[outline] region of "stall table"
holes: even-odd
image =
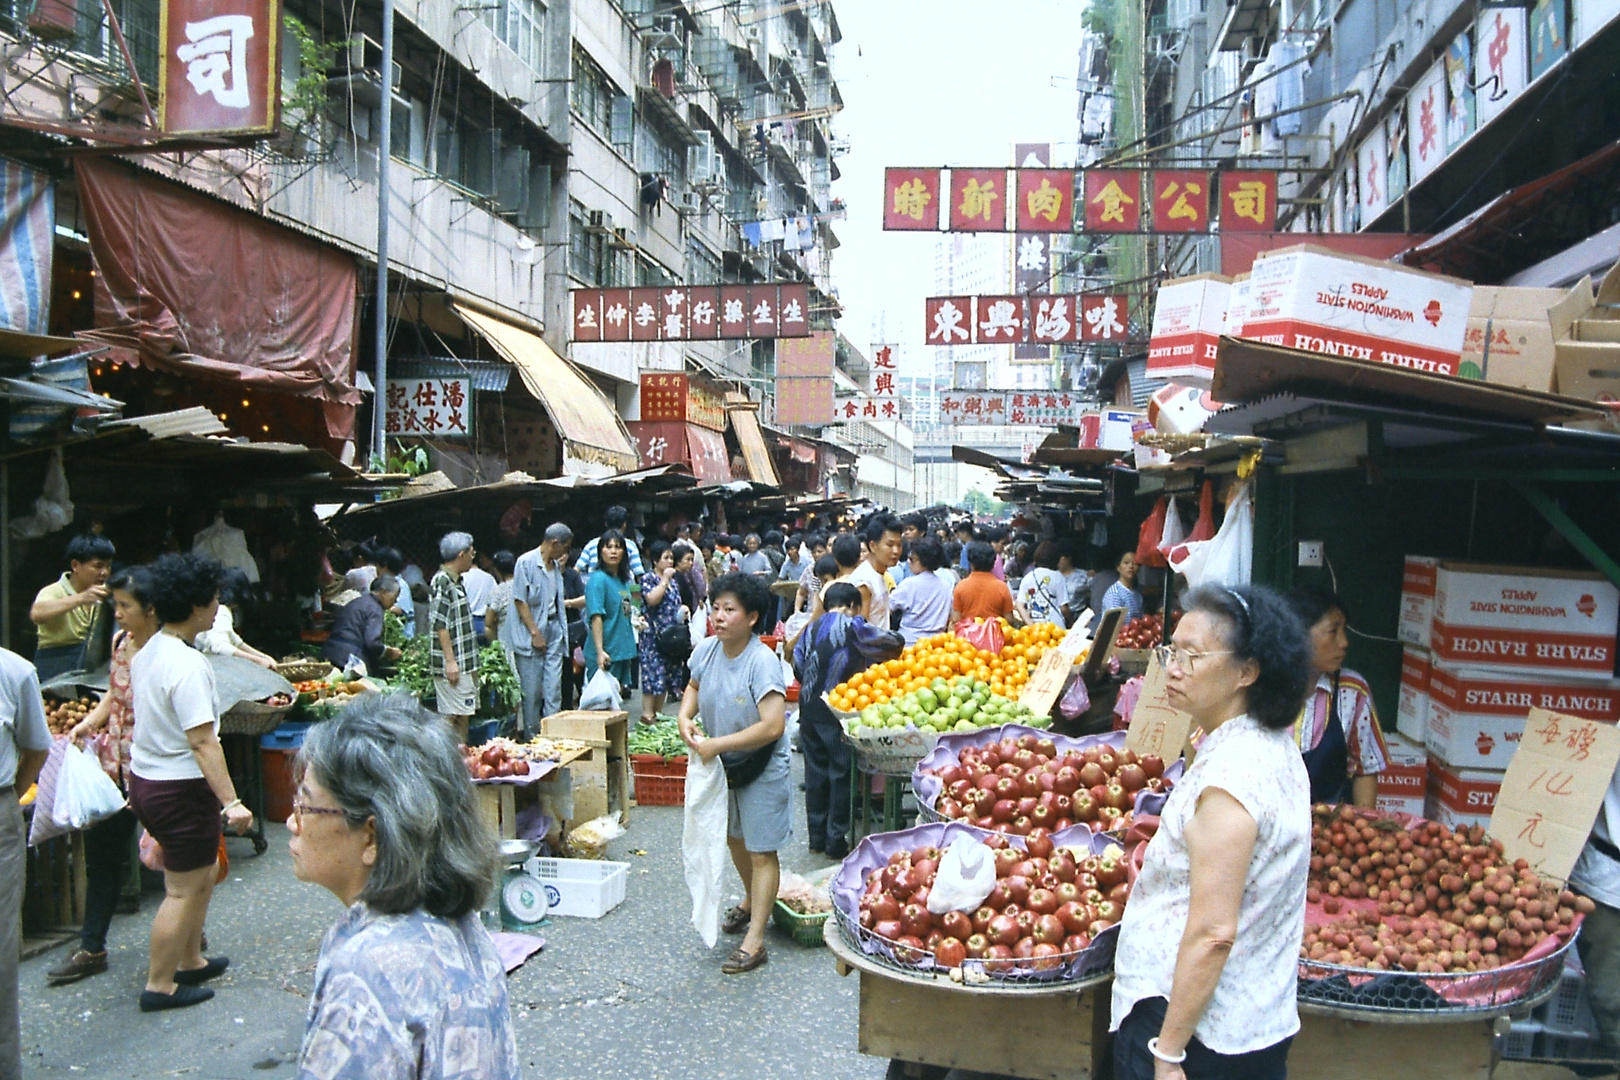
[[[629,825],[629,796],[628,713],[624,711],[601,711],[567,710],[541,719],[541,736],[555,739],[575,739],[603,752],[585,759],[586,766],[576,772],[574,780],[574,816],[567,824],[568,829],[613,812],[621,825]]]
[[[501,839],[512,839],[516,837],[516,823],[519,790],[535,796],[523,800],[525,806],[538,798],[536,784],[560,774],[572,763],[592,761],[594,752],[591,746],[563,753],[556,762],[539,763],[548,767],[543,775],[528,784],[504,782],[477,782],[473,785],[478,797],[480,817],[484,824]]]

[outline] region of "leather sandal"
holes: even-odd
[[[723,964],[721,970],[723,974],[729,975],[743,973],[756,969],[768,961],[767,949],[762,945],[758,950],[750,954],[740,948],[734,951]]]
[[[750,912],[738,906],[734,906],[726,912],[721,925],[722,931],[727,934],[734,934],[739,933],[746,929],[750,923],[752,917]]]

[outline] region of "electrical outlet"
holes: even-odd
[[[1298,566],[1303,567],[1314,567],[1321,568],[1324,564],[1324,543],[1318,540],[1298,541]]]

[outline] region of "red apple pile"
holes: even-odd
[[[1132,619],[1125,623],[1116,637],[1116,647],[1123,649],[1152,649],[1165,641],[1165,630],[1163,616],[1156,614],[1146,614]],[[1181,612],[1171,612],[1170,631],[1172,634],[1180,618]]]
[[[504,747],[494,744],[479,747],[462,747],[462,753],[472,778],[476,781],[528,775],[531,769],[527,760],[510,755]]]
[[[1163,777],[1165,765],[1159,755],[1138,755],[1128,749],[1103,746],[1060,752],[1051,739],[1027,735],[960,750],[957,763],[924,770],[942,781],[943,788],[934,808],[943,819],[960,821],[987,830],[1028,836],[1041,827],[1055,833],[1079,823],[1104,832],[1122,829],[1140,791],[1167,791],[1170,785]]]
[[[893,852],[887,865],[869,872],[857,914],[861,926],[892,945],[901,963],[920,965],[930,960],[940,968],[959,968],[968,960],[982,961],[984,970],[992,975],[1013,973],[1019,969],[1049,973],[1087,948],[1098,935],[1121,919],[1130,891],[1125,852],[1114,845],[1097,857],[1078,847],[1056,847],[1045,829],[1035,828],[1021,850],[1000,834],[983,841],[993,852],[998,882],[978,910],[930,914],[927,903],[942,852],[931,845]]]
[[[1315,806],[1307,901],[1331,916],[1344,915],[1326,924],[1307,928],[1300,952],[1303,959],[1375,970],[1405,970],[1422,974],[1489,970],[1517,961],[1549,936],[1568,937],[1577,914],[1593,911],[1593,902],[1542,880],[1523,859],[1508,864],[1500,841],[1488,838],[1481,826],[1455,829],[1428,820],[1406,828],[1394,820],[1348,806]]]

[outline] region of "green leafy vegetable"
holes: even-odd
[[[628,735],[627,746],[629,754],[657,755],[667,759],[686,756],[689,750],[680,735],[677,719],[668,719],[651,725],[633,726]],[[702,732],[701,723],[697,722],[698,731]]]

